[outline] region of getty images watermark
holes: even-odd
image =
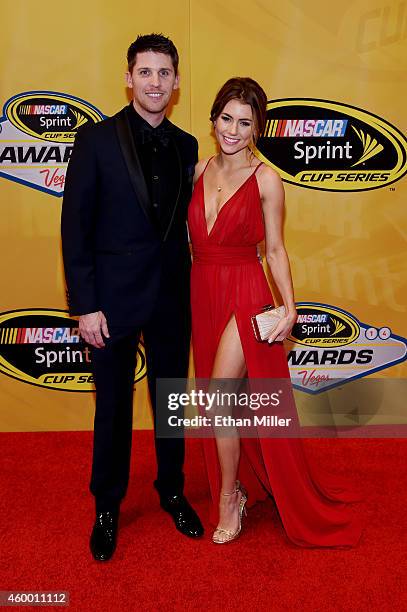
[[[407,438],[407,411],[404,399],[407,395],[407,379],[389,379],[369,377],[351,381],[338,378],[333,386],[322,393],[312,396],[297,391],[298,413],[291,385],[296,383],[297,379],[158,379],[157,384],[157,399],[156,432],[159,437],[171,438],[184,436],[189,437],[206,437],[233,436],[267,438]]]
[[[238,434],[245,437],[298,437],[298,420],[290,382],[286,379],[198,379],[194,381],[182,379],[160,379],[157,384],[157,436],[162,437],[179,437],[184,435],[196,437],[232,436]]]

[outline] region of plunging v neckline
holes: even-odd
[[[217,214],[214,222],[209,232],[206,217],[205,189],[204,178],[205,173],[208,166],[212,158],[208,162],[202,174],[202,191],[203,213],[204,221],[207,237],[208,238],[210,237],[215,227],[219,217],[222,211],[227,205],[230,201],[245,185],[255,174],[260,165],[262,165],[262,162],[259,163],[254,170],[241,184],[226,200],[222,205],[219,210]]]

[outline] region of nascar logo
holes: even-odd
[[[66,170],[72,151],[74,142],[78,129],[86,124],[95,123],[103,119],[103,114],[90,104],[76,97],[56,92],[37,91],[18,94],[7,101],[4,106],[4,115],[0,120],[0,176],[56,196],[63,196]]]
[[[60,105],[24,105],[24,104],[18,107],[18,115],[47,115],[52,114],[65,115],[67,114],[68,106],[64,104]]]
[[[267,120],[264,136],[271,137],[339,137],[345,135],[348,119],[283,119],[281,120]]]
[[[79,328],[60,327],[58,328],[24,328],[26,327],[14,328],[10,327],[1,329],[0,334],[0,344],[25,344],[48,343],[78,343],[81,341],[79,332]]]
[[[388,327],[375,328],[359,321],[351,314],[335,306],[310,302],[297,303],[297,320],[287,341],[288,349],[288,361],[292,383],[295,388],[310,394],[317,394],[392,366],[407,359],[407,340],[392,333]]]
[[[275,169],[284,181],[303,187],[332,191],[359,191],[379,188],[393,183],[403,177],[407,171],[407,139],[398,129],[380,117],[359,108],[338,102],[306,98],[292,98],[272,101],[267,104],[266,128],[253,149],[258,158]]]
[[[322,347],[326,346],[343,345],[352,343],[360,332],[360,328],[356,320],[348,314],[334,307],[320,306],[312,304],[308,307],[303,303],[298,310],[297,320],[291,333],[290,337],[295,343]]]
[[[51,389],[75,392],[94,392],[94,383],[91,364],[92,356],[90,348],[80,338],[77,320],[70,318],[68,312],[49,309],[33,309],[31,310],[18,310],[0,314],[0,372],[19,381]],[[135,384],[146,375],[146,362],[143,345],[141,343],[137,350],[137,359],[134,377]]]

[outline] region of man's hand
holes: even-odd
[[[103,348],[105,345],[102,334],[108,338],[110,337],[105,316],[101,311],[97,312],[81,315],[79,319],[79,330],[82,337],[87,343],[97,348]]]

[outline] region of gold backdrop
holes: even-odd
[[[199,139],[201,157],[212,155],[215,149],[208,119],[210,106],[220,85],[230,76],[251,76],[261,83],[270,99],[307,97],[338,101],[365,109],[405,131],[407,5],[406,1],[346,0],[340,5],[319,0],[276,2],[269,1],[177,0],[148,3],[120,0],[109,3],[73,0],[65,7],[51,3],[40,4],[27,0],[4,0],[1,4],[2,28],[0,63],[1,67],[1,105],[18,93],[38,90],[61,92],[83,99],[109,116],[128,103],[124,80],[126,47],[140,33],[163,32],[174,40],[180,53],[181,90],[169,118]],[[291,261],[297,301],[318,302],[335,305],[377,328],[387,326],[399,336],[406,335],[403,274],[406,268],[405,178],[386,188],[348,193],[311,190],[286,183],[287,212],[285,228],[286,242]],[[66,308],[59,231],[62,199],[8,179],[1,177],[1,270],[2,286],[0,311]],[[1,431],[90,429],[93,425],[93,394],[58,391],[35,386],[0,373]],[[404,362],[375,374],[382,380],[382,399],[376,413],[401,400],[396,392],[407,369]],[[331,404],[350,395],[342,387],[341,396],[335,391],[313,397],[297,391],[297,401],[306,423],[307,413],[323,409],[331,393]],[[145,379],[138,383],[135,399],[135,427],[151,427]]]

